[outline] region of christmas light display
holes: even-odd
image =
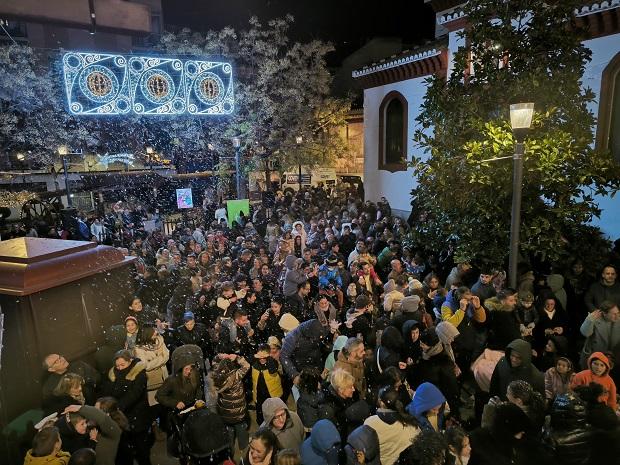
[[[215,61],[185,60],[173,58],[145,56],[127,56],[97,53],[68,52],[63,57],[63,67],[64,81],[69,111],[75,115],[123,115],[131,113],[141,115],[226,115],[234,112],[234,98],[232,68],[231,63]]]

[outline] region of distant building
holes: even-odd
[[[25,43],[37,49],[63,49],[68,50],[125,52],[146,47],[154,43],[154,38],[158,38],[163,29],[163,21],[161,0],[79,0],[55,0],[51,1],[31,0],[1,0],[0,5],[0,22],[5,30],[0,28],[0,44],[14,41]]]
[[[393,211],[406,217],[411,209],[411,190],[415,185],[413,174],[402,160],[404,156],[410,161],[412,155],[421,156],[420,149],[414,147],[412,139],[421,105],[426,91],[425,79],[433,74],[445,77],[450,74],[454,53],[465,44],[458,34],[468,22],[461,8],[465,2],[457,0],[425,0],[431,3],[436,13],[436,42],[418,49],[403,52],[354,71],[352,75],[364,89],[364,177],[366,198],[375,202],[384,196],[390,201]],[[584,43],[592,52],[592,59],[585,70],[583,84],[591,89],[597,97],[590,107],[599,122],[596,130],[596,147],[602,149],[610,149],[620,163],[620,0],[593,2],[584,1],[584,6],[575,12],[578,22],[589,30],[590,39]],[[597,223],[611,238],[620,237],[620,198],[598,198],[603,213]]]

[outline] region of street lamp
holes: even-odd
[[[523,170],[524,140],[530,128],[534,109],[534,103],[521,103],[510,105],[510,116],[512,129],[515,140],[515,150],[513,158],[513,191],[511,221],[510,240],[509,271],[509,279],[510,285],[513,289],[517,289],[517,269],[519,242],[522,187]]]
[[[302,166],[303,165],[299,164],[298,169],[298,174],[299,190],[301,193],[302,187]],[[303,142],[303,138],[301,135],[297,136],[296,137],[296,143],[299,147]]]
[[[68,176],[67,161],[68,147],[63,145],[58,148],[58,152],[60,156],[61,154],[63,164],[64,176],[65,187],[67,199],[67,208],[73,208],[72,196],[70,192],[70,188]]]
[[[236,181],[236,193],[237,199],[241,199],[241,183],[240,160],[240,153],[241,141],[240,137],[233,137],[232,142],[235,149],[235,159]]]

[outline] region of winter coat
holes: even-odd
[[[547,284],[555,297],[562,307],[563,309],[567,309],[567,295],[564,289],[564,277],[559,274],[552,274],[547,277]]]
[[[296,262],[298,259],[293,255],[288,255],[285,260],[286,271],[285,274],[283,288],[283,296],[289,296],[297,292],[297,285],[303,282],[307,281],[308,277],[302,270],[296,268]]]
[[[347,439],[347,443],[345,447],[345,452],[347,459],[347,465],[359,465],[360,463],[357,459],[356,451],[364,451],[364,465],[383,465],[387,463],[380,459],[380,448],[378,435],[374,429],[368,426],[362,425],[351,432]]]
[[[60,415],[54,425],[58,428],[62,443],[62,449],[72,455],[77,450],[83,448],[90,448],[94,449],[97,442],[91,440],[88,432],[81,434],[77,432],[72,424],[69,420],[66,415]]]
[[[202,323],[196,322],[194,328],[190,331],[183,325],[178,327],[175,332],[175,343],[177,347],[188,344],[193,344],[199,346],[202,350],[205,358],[210,358],[213,348],[210,336],[206,326]]]
[[[396,412],[388,409],[379,408],[376,415],[371,416],[364,421],[364,425],[368,426],[375,430],[378,436],[381,462],[382,465],[391,465],[395,463],[402,452],[411,445],[420,432],[420,428],[416,426],[405,424],[399,421]]]
[[[231,425],[237,424],[242,422],[246,419],[247,413],[247,408],[243,383],[243,379],[250,367],[249,363],[242,357],[237,357],[234,363],[229,364],[227,360],[220,361],[213,371],[213,377],[218,397],[217,406],[217,410],[224,423]]]
[[[278,397],[266,399],[262,406],[262,411],[264,418],[264,422],[259,426],[269,428],[276,436],[282,449],[291,449],[298,451],[305,437],[305,431],[302,421],[296,412],[290,411],[285,403]],[[276,412],[282,409],[286,410],[287,418],[283,429],[277,429],[271,424]]]
[[[487,322],[489,331],[487,344],[487,348],[494,350],[504,350],[507,345],[514,340],[520,338],[519,322],[514,309],[503,306],[497,297],[493,297],[484,301],[484,306],[489,312]]]
[[[367,386],[365,372],[365,368],[363,360],[358,362],[350,362],[345,356],[343,352],[339,352],[337,361],[334,366],[334,369],[343,369],[352,375],[355,379],[354,385],[355,389],[359,394],[361,399],[365,399]]]
[[[32,450],[28,450],[25,457],[24,461],[24,465],[67,465],[71,456],[68,452],[60,451],[54,455],[50,455],[42,457],[36,457],[32,456]],[[338,463],[335,461],[334,465]]]
[[[592,314],[589,314],[585,319],[580,328],[581,334],[586,338],[581,355],[580,361],[582,368],[586,368],[586,362],[592,353],[597,352],[612,352],[620,343],[620,322],[613,323],[607,320],[602,316],[597,319],[592,318]]]
[[[145,364],[138,359],[133,359],[128,367],[123,370],[119,370],[115,367],[111,368],[108,374],[108,383],[104,390],[106,394],[117,399],[119,408],[126,416],[129,421],[132,431],[139,432],[146,431],[150,428],[151,422],[151,416],[147,396],[147,381],[146,368]]]
[[[491,396],[497,396],[506,401],[506,394],[508,386],[513,380],[523,380],[529,382],[535,390],[544,396],[545,395],[544,378],[543,374],[535,368],[531,361],[532,355],[531,345],[527,342],[520,339],[516,339],[507,346],[504,357],[497,364],[491,378],[490,388],[489,392]],[[522,362],[519,367],[513,368],[510,363],[510,355],[513,350],[521,356]]]
[[[435,430],[425,414],[431,409],[441,405],[440,410],[437,416],[437,424],[439,431],[444,430],[444,405],[447,399],[436,386],[431,383],[423,383],[418,388],[411,403],[406,407],[407,411],[417,419],[422,430]]]
[[[271,397],[281,397],[283,393],[282,381],[279,368],[280,368],[278,361],[270,357],[269,357],[266,364],[262,364],[257,359],[252,365],[251,371],[253,402],[257,403],[259,391],[259,381],[262,376],[267,396],[260,399],[261,400]]]
[[[415,390],[423,383],[430,383],[436,386],[446,398],[451,408],[456,412],[460,404],[460,391],[455,371],[455,364],[443,349],[439,354],[432,356],[428,359],[422,359],[414,370],[414,383],[411,387]]]
[[[330,348],[328,340],[329,329],[321,324],[316,318],[302,323],[292,331],[287,334],[283,341],[282,348],[280,355],[280,361],[286,374],[292,379],[296,377],[304,367],[322,367],[324,353],[328,352]]]
[[[147,380],[147,389],[149,391],[149,404],[153,405],[157,403],[155,399],[155,391],[161,386],[168,376],[168,371],[166,365],[169,359],[169,351],[165,344],[162,336],[157,334],[157,338],[154,344],[136,346],[134,351],[136,357],[140,359],[145,365]]]
[[[173,410],[180,401],[186,406],[191,406],[198,400],[204,399],[204,390],[199,378],[203,375],[198,371],[196,378],[196,383],[194,384],[185,379],[182,372],[185,365],[194,364],[193,359],[182,360],[177,362],[177,366],[172,367],[177,368],[176,372],[168,377],[157,391],[155,396],[157,401],[162,405]]]
[[[334,424],[330,421],[326,419],[321,419],[313,426],[311,434],[303,443],[300,450],[301,460],[303,465],[339,465],[339,450],[338,446],[341,442],[341,438]]]
[[[588,358],[588,366],[591,367],[592,361],[594,360],[598,360],[604,363],[607,369],[602,376],[595,375],[590,368],[584,370],[576,374],[571,384],[571,390],[577,386],[588,385],[592,382],[599,384],[603,387],[603,393],[599,398],[599,402],[605,403],[608,406],[615,411],[617,407],[616,392],[616,387],[613,379],[609,376],[610,366],[609,360],[602,352],[595,352]]]
[[[366,402],[359,399],[357,392],[350,398],[345,399],[340,396],[332,385],[328,384],[323,390],[323,397],[322,402],[319,406],[318,411],[319,418],[330,420],[336,427],[340,433],[341,437],[341,443],[345,442],[348,435],[352,430],[361,425],[370,412],[370,408]]]
[[[558,395],[551,406],[549,426],[545,428],[543,437],[545,443],[553,450],[557,462],[566,465],[576,465],[587,464],[591,455],[593,432],[592,426],[588,424],[586,407],[581,399],[572,393]]]
[[[98,431],[97,441],[95,449],[96,453],[96,465],[114,465],[116,459],[117,451],[122,432],[118,424],[108,415],[102,411],[92,406],[82,406],[78,413],[88,420],[94,422],[97,426]]]
[[[545,330],[560,327],[563,329],[562,335],[566,335],[568,330],[568,315],[566,311],[558,305],[556,305],[554,315],[553,313],[553,318],[550,318],[548,313],[543,309],[539,309],[539,321],[534,329],[533,333],[535,341],[535,349],[542,351],[547,341],[548,336],[544,334]]]
[[[568,362],[570,367],[569,372],[564,375],[560,375],[554,367],[549,368],[545,373],[545,396],[547,400],[552,400],[559,395],[563,395],[567,393],[575,375],[572,368],[572,363],[568,358],[562,357],[562,359]]]
[[[356,337],[361,334],[363,341],[367,343],[368,342],[368,338],[372,328],[372,321],[370,316],[365,312],[360,312],[356,309],[352,308],[347,311],[345,322],[339,329],[342,334],[351,337]]]
[[[310,393],[300,389],[300,395],[296,402],[297,412],[301,419],[305,428],[307,429],[312,428],[319,418],[319,405],[323,403],[323,392],[318,390]]]
[[[600,306],[603,301],[610,301],[617,304],[620,303],[620,281],[617,281],[611,286],[604,285],[602,281],[599,281],[591,284],[584,297],[584,303],[589,313],[596,309],[600,309]]]

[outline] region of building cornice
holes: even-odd
[[[434,48],[389,61],[382,62],[365,67],[360,70],[355,70],[351,73],[353,78],[357,78],[378,72],[420,61],[432,57],[440,55],[443,51],[440,49]]]
[[[430,75],[445,75],[447,70],[447,60],[448,56],[446,47],[435,46],[437,47],[416,53],[412,53],[381,63],[377,63],[353,72],[352,75],[363,88],[370,88]]]
[[[575,17],[581,17],[596,13],[614,9],[620,7],[620,0],[606,0],[599,2],[593,3],[589,5],[585,5],[580,8],[575,9]]]

